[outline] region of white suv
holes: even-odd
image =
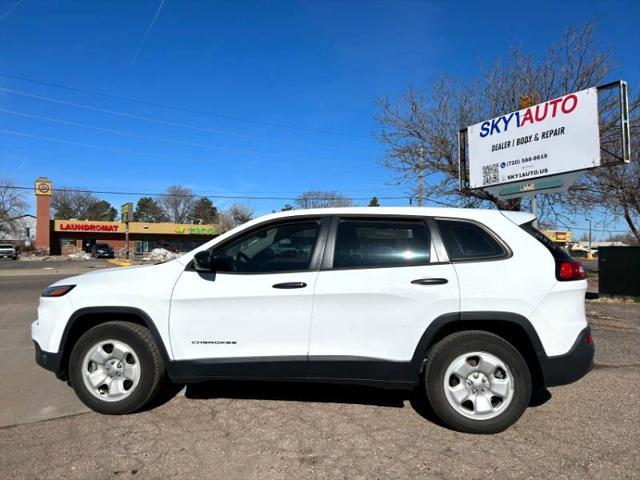
[[[584,310],[586,283],[583,267],[532,227],[531,214],[488,210],[409,208],[351,208],[292,211],[265,216],[232,230],[176,260],[152,266],[124,268],[85,274],[58,282],[44,290],[32,330],[37,363],[69,381],[82,401],[97,412],[119,414],[136,411],[152,398],[165,378],[180,384],[218,378],[290,380],[365,384],[425,392],[435,413],[448,426],[466,432],[498,432],[513,424],[528,406],[533,388],[565,384],[583,377],[592,367],[594,349]]]

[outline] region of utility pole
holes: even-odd
[[[122,205],[121,208],[121,223],[124,222],[125,224],[125,235],[126,255],[126,259],[129,260],[130,258],[130,253],[129,230],[129,222],[133,220],[133,203],[129,202]]]
[[[419,153],[418,176],[418,197],[417,199],[419,208],[423,206],[424,186],[424,149],[421,145],[419,148]]]
[[[125,233],[126,253],[126,259],[129,260],[130,258],[130,252],[129,233],[129,223],[128,218],[125,223]]]
[[[528,95],[520,95],[518,102],[518,108],[522,110],[523,109],[533,106],[535,102],[533,93]],[[537,200],[535,192],[531,195],[530,200],[531,212],[535,217],[533,224],[534,228],[538,228],[538,219],[537,204]]]
[[[589,251],[591,251],[592,243],[592,221],[589,217],[588,221],[589,223]]]
[[[534,221],[533,222],[533,226],[538,229],[538,218],[537,199],[535,193],[531,196],[530,205],[531,203],[531,212],[535,217]]]

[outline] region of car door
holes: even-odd
[[[437,232],[432,233],[427,219],[420,217],[393,217],[380,215],[368,217],[343,217],[334,219],[328,241],[323,268],[316,283],[309,352],[310,359],[345,357],[407,361],[411,359],[419,340],[429,324],[440,315],[459,311],[458,280],[453,266],[446,261],[446,254],[441,244],[434,242]]]
[[[304,360],[307,354],[313,295],[324,244],[320,239],[327,234],[321,218],[297,218],[256,227],[233,238],[213,250],[215,273],[200,273],[187,268],[177,281],[172,297],[170,320],[171,346],[176,360],[201,359],[276,357],[299,357]]]

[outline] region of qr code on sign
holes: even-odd
[[[486,165],[482,167],[483,181],[483,185],[491,184],[495,183],[499,181],[499,165],[500,164],[496,163],[491,165]]]

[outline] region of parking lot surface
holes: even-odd
[[[488,436],[462,434],[440,427],[418,395],[360,387],[254,382],[217,382],[188,387],[185,394],[176,395],[178,389],[168,390],[152,409],[133,415],[116,417],[87,412],[68,386],[34,364],[29,331],[40,290],[57,279],[56,275],[0,276],[0,478],[185,478],[264,479],[307,478],[404,479],[427,478],[640,478],[640,348],[640,303],[588,302],[587,309],[596,344],[596,368],[579,382],[538,395],[517,425],[500,434]]]

